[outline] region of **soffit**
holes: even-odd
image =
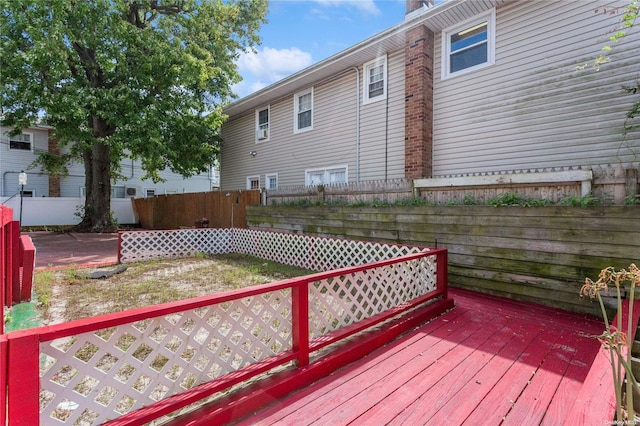
[[[224,108],[224,112],[230,116],[237,116],[289,96],[299,91],[348,71],[365,63],[384,53],[391,52],[404,48],[406,31],[418,25],[424,25],[436,32],[472,17],[497,5],[517,0],[448,0],[430,8],[417,11],[407,16],[404,21],[328,58],[279,81],[233,103]]]

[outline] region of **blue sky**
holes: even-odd
[[[269,4],[268,23],[264,24],[259,32],[263,43],[256,49],[257,53],[243,53],[238,60],[239,71],[244,80],[233,88],[240,97],[245,96],[362,41],[373,35],[403,21],[405,9],[405,0],[271,0]]]

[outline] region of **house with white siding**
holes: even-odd
[[[8,128],[0,127],[0,197],[4,200],[10,197],[15,197],[20,191],[18,176],[23,171],[27,173],[27,183],[22,194],[27,197],[84,197],[84,187],[85,183],[84,166],[81,162],[74,162],[68,166],[68,175],[60,178],[44,173],[39,166],[31,166],[40,152],[57,152],[56,140],[52,136],[54,129],[44,124],[24,129],[20,135],[10,136]],[[150,179],[143,180],[144,172],[140,161],[127,159],[121,162],[121,173],[125,179],[119,179],[112,182],[112,199],[150,196],[179,193],[211,191],[218,188],[219,178],[218,171],[213,169],[190,178],[184,178],[180,175],[167,170],[160,173],[164,181],[155,183]]]
[[[640,79],[640,29],[634,28],[607,53],[609,61],[595,68],[592,62],[620,25],[625,1],[545,0],[445,0],[434,5],[429,1],[407,0],[405,19],[396,25],[224,108],[230,119],[222,127],[221,189],[268,188],[375,180],[435,178],[534,169],[590,167],[618,164],[637,168],[640,157],[640,131],[624,132],[626,113],[637,98],[622,89]]]

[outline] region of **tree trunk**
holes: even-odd
[[[111,170],[110,147],[101,141],[112,134],[114,129],[103,120],[93,116],[89,121],[92,125],[95,140],[90,147],[84,149],[83,155],[85,170],[85,203],[81,222],[75,229],[87,232],[95,232],[112,231],[117,229],[112,217],[110,204],[111,196]]]

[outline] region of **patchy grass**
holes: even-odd
[[[140,307],[173,301],[266,283],[308,274],[314,271],[284,265],[254,257],[234,254],[211,257],[201,256],[183,259],[164,259],[128,264],[128,269],[124,272],[105,279],[89,279],[90,271],[73,267],[58,271],[42,271],[36,273],[34,284],[45,324],[52,324]]]

